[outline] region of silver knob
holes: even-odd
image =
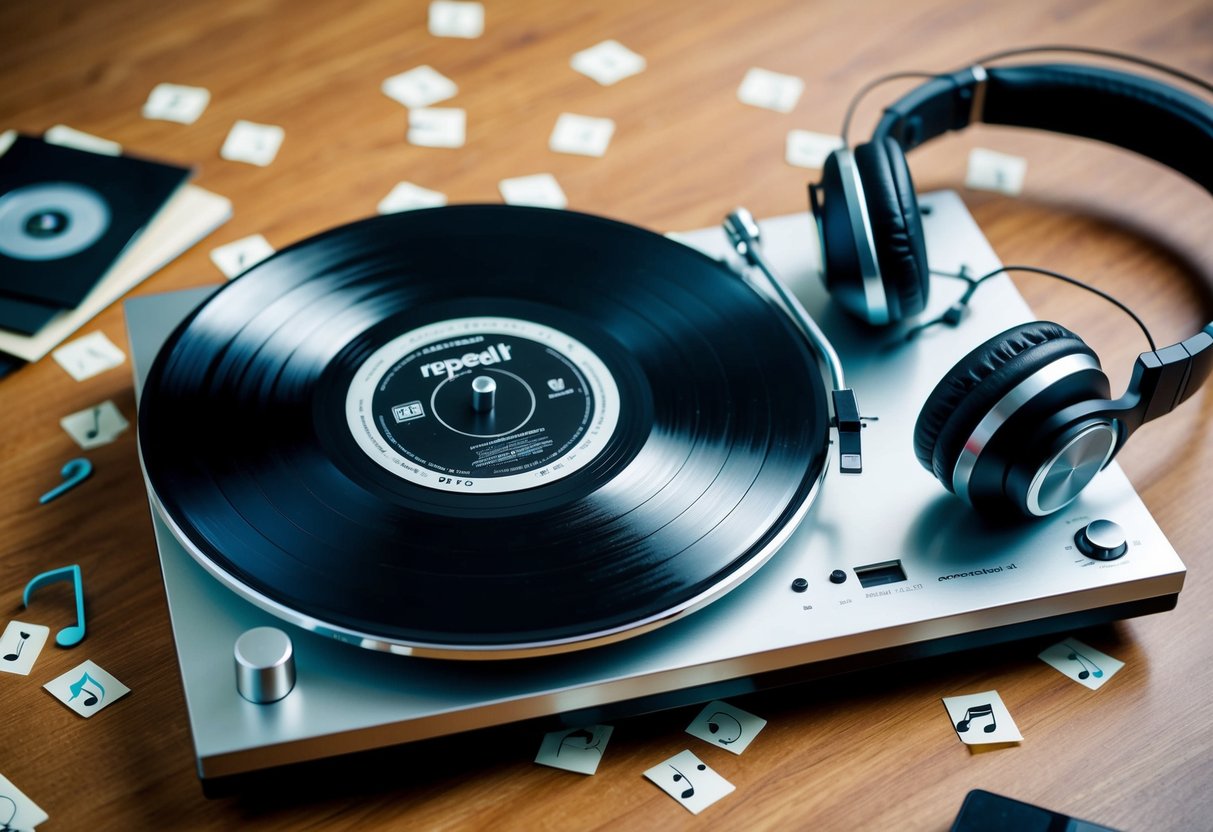
[[[238,691],[242,697],[256,704],[267,704],[281,699],[291,692],[297,679],[291,638],[280,629],[269,627],[258,627],[246,631],[237,639],[234,650]]]
[[[488,376],[477,376],[472,381],[472,409],[479,413],[488,413],[495,407],[495,395],[497,387],[495,380]]]
[[[1086,556],[1093,559],[1106,561],[1118,559],[1127,552],[1127,540],[1123,528],[1113,521],[1098,518],[1079,530],[1075,537],[1076,546]]]

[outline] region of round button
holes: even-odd
[[[1127,540],[1123,528],[1113,521],[1102,519],[1091,522],[1076,533],[1075,542],[1078,549],[1086,556],[1093,559],[1107,561],[1114,560],[1124,555],[1127,550]]]
[[[801,577],[802,578],[797,578],[792,582],[791,587],[795,592],[801,593],[806,591],[808,587],[808,581]]]
[[[847,579],[847,573],[840,569],[835,569],[830,573],[829,578],[830,582],[836,584],[843,584]]]
[[[244,632],[236,641],[234,651],[238,693],[249,701],[260,705],[277,701],[289,694],[294,686],[296,678],[293,647],[290,637],[280,629],[269,627],[257,627]]]

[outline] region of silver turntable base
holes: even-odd
[[[449,662],[376,653],[292,627],[233,594],[190,557],[156,515],[153,519],[200,777],[207,781],[257,772],[268,768],[536,718],[574,725],[745,693],[774,682],[821,675],[847,665],[916,657],[1094,624],[1174,607],[1186,569],[1117,465],[1113,464],[1065,511],[1023,527],[989,529],[917,464],[910,439],[921,403],[956,359],[997,332],[1033,317],[1007,277],[988,280],[959,328],[933,327],[913,341],[890,346],[898,335],[854,324],[829,302],[819,280],[815,228],[806,213],[762,222],[766,253],[831,339],[842,358],[865,417],[878,417],[864,431],[864,473],[855,477],[830,472],[807,518],[780,552],[740,587],[706,608],[656,631],[604,647],[546,658],[497,662]],[[287,629],[294,643],[298,681],[293,691],[276,703],[261,706],[242,699],[236,688],[232,645],[245,630],[265,625]],[[957,195],[943,191],[921,199],[932,268],[985,273],[999,262]],[[126,307],[137,393],[159,347],[175,325],[213,290],[203,289],[130,299]],[[1073,545],[1076,531],[1099,518],[1113,520],[1127,531],[1128,554],[1107,562],[1086,558]],[[962,284],[938,279],[924,320],[940,314],[961,295]],[[711,229],[678,237],[722,258],[729,249],[722,231]],[[803,593],[791,589],[798,577],[808,582]]]

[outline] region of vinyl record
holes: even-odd
[[[390,215],[349,225],[282,250],[218,291],[174,332],[158,355],[141,397],[139,432],[142,459],[157,508],[188,551],[219,579],[252,602],[299,625],[371,648],[454,658],[505,658],[577,649],[642,633],[717,598],[766,561],[803,514],[824,472],[828,444],[826,394],[816,359],[788,320],[729,269],[688,247],[632,226],[571,212],[501,206],[460,206]]]

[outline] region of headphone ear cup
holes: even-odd
[[[929,274],[924,235],[916,194],[903,150],[894,139],[886,137],[882,140],[857,146],[854,153],[856,167],[862,182],[875,249],[889,309],[889,321],[894,322],[918,314],[925,308],[929,291]]]
[[[1043,390],[1036,395],[1049,400],[1050,413],[1085,399],[1107,398],[1108,384],[1095,354],[1080,338],[1066,328],[1052,322],[1033,322],[1014,327],[986,341],[963,358],[942,378],[924,403],[914,429],[914,449],[919,462],[950,491],[958,493],[955,478],[958,460],[980,424],[1008,395],[1040,370],[1067,356],[1087,356],[1093,362],[1095,373],[1079,373],[1052,383],[1057,389],[1050,395]],[[1011,508],[1023,514],[1026,510],[1008,497],[1001,504],[984,493],[979,498],[970,488],[960,495],[980,509],[999,511]],[[982,464],[1000,463],[1006,469],[1017,460],[985,459]],[[976,453],[991,453],[993,437]],[[1003,477],[998,477],[1000,493]]]
[[[818,232],[821,246],[824,284],[831,297],[851,314],[865,320],[869,318],[859,263],[859,247],[869,247],[870,241],[856,239],[851,217],[860,210],[860,206],[851,204],[847,190],[842,184],[844,152],[831,153],[823,164],[819,198],[813,200],[812,209],[818,221]]]

